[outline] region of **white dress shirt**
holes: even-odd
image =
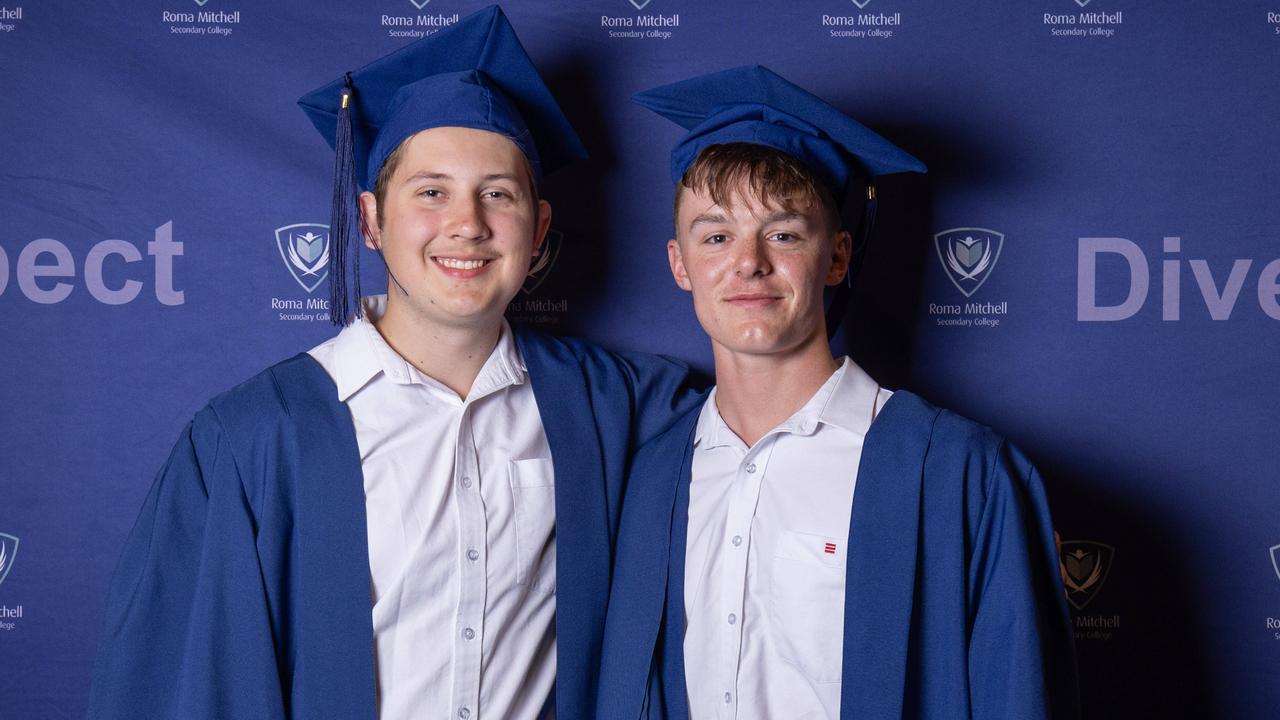
[[[381,720],[437,719],[498,720],[538,718],[549,697],[555,676],[555,603],[554,478],[550,452],[526,369],[509,327],[504,323],[499,340],[465,398],[417,370],[390,347],[373,324],[385,310],[385,295],[365,299],[365,316],[310,352],[336,382],[338,396],[352,411],[365,488],[379,713]]]
[[[874,417],[890,395],[848,358],[800,410],[749,448],[725,423],[717,409],[714,389],[703,406],[696,429],[690,495],[684,591],[686,619],[684,650],[691,719],[698,720],[813,720],[839,717],[846,555],[854,486],[864,439]]]

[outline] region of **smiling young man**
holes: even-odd
[[[625,356],[509,326],[502,314],[521,285],[550,225],[551,207],[538,193],[544,174],[584,155],[581,144],[500,11],[492,6],[308,95],[299,103],[338,152],[331,272],[336,320],[348,325],[332,340],[271,368],[213,401],[190,423],[150,492],[111,586],[90,703],[92,718],[334,718],[578,719],[591,717],[625,469],[634,449],[696,401],[680,390],[685,368],[659,358]],[[359,239],[382,255],[388,277],[388,295],[358,299],[356,257]]]
[[[500,337],[505,309],[526,278],[533,255],[539,251],[551,221],[550,203],[538,199],[529,162],[512,140],[493,132],[465,127],[435,127],[410,136],[384,162],[373,191],[359,195],[367,246],[380,252],[388,270],[392,289],[372,312],[378,331],[404,359],[463,398]]]
[[[676,236],[667,246],[675,283],[692,294],[694,310],[712,345],[717,385],[699,410],[691,411],[637,454],[624,507],[601,671],[599,719],[714,718],[721,720],[915,718],[1068,718],[1077,716],[1070,632],[1048,511],[1039,477],[1024,456],[994,433],[901,390],[884,389],[850,359],[832,357],[824,314],[823,289],[843,282],[850,265],[850,241],[836,204],[861,177],[925,169],[918,161],[819,99],[759,66],[726,71],[641,93],[636,100],[690,130],[672,152],[672,176],[676,183]]]

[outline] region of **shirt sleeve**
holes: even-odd
[[[970,571],[971,632],[968,657],[972,717],[977,720],[1002,719],[1079,718],[1079,709],[1072,633],[1058,566],[1058,556],[1046,497],[1040,476],[1024,455],[1006,443],[998,454],[987,487],[987,496],[974,532]]]
[[[181,718],[192,720],[223,718],[284,719],[285,711],[262,572],[255,543],[256,523],[229,445],[213,411],[206,409],[187,427],[148,494],[110,586],[91,692],[89,717],[94,720],[125,718]]]

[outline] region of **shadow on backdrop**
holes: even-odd
[[[1087,594],[1071,593],[1082,607],[1072,607],[1084,718],[1095,720],[1146,718],[1209,719],[1225,716],[1214,709],[1212,675],[1205,661],[1203,609],[1196,601],[1197,569],[1188,565],[1187,539],[1172,522],[1143,506],[1125,503],[1107,489],[1105,480],[1085,477],[1037,457],[1048,488],[1056,526],[1065,544],[1104,537],[1115,549],[1101,582]]]

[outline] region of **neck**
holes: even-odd
[[[390,295],[385,314],[374,324],[385,340],[397,353],[421,372],[446,386],[465,399],[479,373],[498,342],[501,331],[501,317],[482,324],[453,326],[439,323],[412,312]]]
[[[716,402],[718,411],[728,427],[749,446],[754,446],[759,439],[803,407],[841,365],[832,356],[824,336],[816,335],[802,346],[786,353],[761,355],[733,351],[713,343],[716,378]]]

